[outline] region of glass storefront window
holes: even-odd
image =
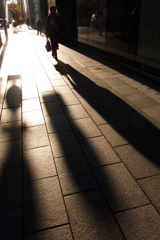
[[[85,43],[98,49],[104,50],[108,53],[112,53],[127,59],[150,66],[155,68],[160,69],[160,13],[160,7],[159,0],[129,0],[77,0],[77,17],[78,39],[79,42]]]
[[[105,50],[105,44],[106,24],[106,0],[77,0],[77,11],[78,15],[77,19],[78,29],[78,41],[85,43],[86,43],[97,48]]]
[[[140,9],[136,5],[135,0],[128,1],[120,0],[77,0],[77,10],[78,14],[77,18],[78,28],[78,41],[88,44],[97,48],[101,49],[117,54],[124,55],[131,58],[135,58],[136,49],[137,45],[138,32],[139,22],[139,17]]]
[[[138,47],[137,56],[136,60],[140,62],[147,65],[160,69],[160,5],[158,0],[146,1],[142,1],[141,13],[140,24],[139,36]]]

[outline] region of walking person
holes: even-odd
[[[52,47],[52,56],[58,61],[57,53],[57,49],[59,49],[59,44],[62,34],[62,22],[55,6],[50,6],[50,12],[46,20],[45,33],[47,38],[50,38],[51,43]]]
[[[42,27],[42,23],[39,19],[37,22],[37,35],[41,34],[39,35],[41,35]]]

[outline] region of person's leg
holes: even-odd
[[[57,53],[57,49],[52,49],[52,56],[58,61]]]
[[[58,45],[57,41],[54,41],[56,40],[51,38],[52,50],[52,56],[58,61],[57,53]]]

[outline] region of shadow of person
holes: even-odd
[[[52,127],[50,134],[50,139],[63,193],[74,237],[80,239],[84,233],[86,239],[112,239],[114,237],[118,239],[123,239],[123,235],[117,225],[113,215],[120,212],[147,204],[148,200],[126,168],[131,168],[121,160],[121,146],[123,154],[123,147],[127,145],[133,147],[134,150],[144,157],[143,164],[140,160],[140,163],[135,159],[133,170],[141,165],[141,170],[137,173],[142,176],[142,172],[147,175],[151,169],[158,173],[155,163],[159,166],[159,162],[155,160],[158,153],[155,156],[143,146],[136,135],[142,130],[152,129],[159,136],[159,130],[140,114],[108,90],[91,81],[89,78],[76,70],[69,65],[60,61],[54,67],[61,74],[72,91],[70,94],[74,93],[78,100],[77,106],[66,106],[65,99],[67,94],[56,93],[62,107],[60,114],[54,113],[58,103],[54,102],[52,106],[53,108],[52,114],[50,114],[50,109],[47,103],[48,99],[53,99],[53,94],[47,95],[43,98],[49,116]],[[126,119],[121,118],[120,112],[124,116],[126,113]],[[82,110],[81,105],[82,104],[86,111]],[[77,107],[78,111],[71,110]],[[119,136],[111,138],[114,134]],[[78,115],[81,110],[83,114]],[[148,168],[147,172],[143,167]],[[137,174],[136,171],[131,174]],[[63,113],[68,117],[65,118]]]
[[[19,87],[13,85],[7,92],[5,97],[6,99],[5,106],[2,112],[2,118],[4,110],[4,117],[6,112],[6,119],[2,120],[0,127],[1,134],[0,151],[0,197],[0,239],[14,239],[21,240],[23,233],[23,171],[23,167],[30,175],[30,170],[26,160],[23,156],[22,145],[23,142],[22,137],[22,130],[25,130],[25,126],[21,124],[21,115],[20,111],[21,105],[21,91]],[[31,188],[30,191],[30,197],[32,198],[33,193]],[[31,208],[34,212],[34,203],[32,202]],[[32,224],[32,220],[31,218],[29,224]]]
[[[117,133],[125,139],[126,143],[131,143],[133,147],[145,156],[153,163],[159,166],[160,165],[159,158],[160,151],[159,147],[160,132],[156,125],[143,116],[142,114],[138,112],[130,105],[125,102],[111,91],[106,88],[102,87],[100,81],[94,82],[86,76],[79,72],[71,66],[60,61],[59,60],[59,64],[55,66],[56,70],[60,72],[64,77],[67,83],[72,89],[74,93],[78,96],[82,104],[88,112],[95,110],[97,114],[103,118],[101,125],[105,124],[104,128],[107,127],[107,123],[109,123],[115,131]],[[119,146],[114,143],[110,142],[113,147]],[[102,130],[104,126],[99,126]]]

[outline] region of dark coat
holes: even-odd
[[[60,42],[60,38],[62,33],[62,23],[60,18],[58,14],[56,13],[50,13],[47,18],[46,20],[45,33],[47,37],[48,35],[48,37],[56,42]]]

